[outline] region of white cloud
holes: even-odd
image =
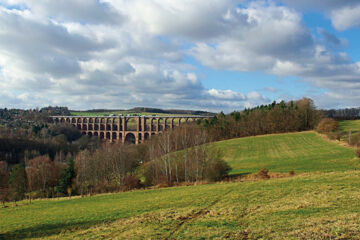
[[[298,1],[300,0],[279,0],[282,2],[292,7],[302,10],[310,10],[310,11],[314,10],[321,11],[331,19],[333,25],[337,30],[342,31],[354,27],[360,27],[360,4],[359,0],[330,0],[322,1],[304,0]]]
[[[331,15],[332,22],[335,28],[340,31],[345,30],[349,28],[356,27],[360,27],[360,3],[356,6],[347,6],[339,9],[333,10],[332,10],[330,15]]]
[[[6,0],[0,7],[0,87],[8,93],[0,92],[2,106],[66,105],[72,108],[123,108],[137,106],[145,106],[229,111],[266,103],[271,101],[257,92],[243,93],[230,90],[206,89],[196,74],[196,67],[186,63],[184,59],[190,55],[197,59],[200,63],[213,69],[241,71],[259,71],[282,76],[297,76],[317,87],[329,89],[327,96],[336,93],[343,94],[352,89],[354,97],[346,98],[349,103],[359,92],[357,85],[359,79],[359,64],[354,62],[342,51],[347,42],[319,28],[320,39],[315,38],[304,24],[300,13],[288,7],[277,5],[271,1],[254,1],[247,5],[238,5],[244,1],[230,0],[89,0],[74,0],[71,5],[65,1]],[[342,18],[343,28],[353,27]],[[339,2],[332,1],[334,7]]]
[[[239,8],[232,12],[232,18],[241,20],[231,22],[231,32],[224,35],[219,35],[215,44],[205,43],[198,43],[191,51],[192,55],[203,64],[213,68],[240,71],[251,71],[259,69],[271,69],[276,63],[279,60],[300,59],[306,57],[312,53],[313,40],[311,34],[302,24],[300,15],[290,9],[273,5],[265,5],[257,3],[253,3],[247,8]]]

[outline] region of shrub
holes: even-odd
[[[226,177],[231,169],[227,162],[220,158],[216,158],[209,162],[208,164],[205,175],[206,180],[211,181],[217,181],[221,180]]]
[[[129,175],[125,177],[123,182],[124,184],[125,190],[128,190],[141,188],[141,184],[140,180],[137,176],[131,175]]]
[[[342,136],[341,132],[337,131],[335,132],[327,132],[326,134],[329,139],[334,140],[340,140],[341,138],[341,134]]]
[[[269,179],[270,177],[268,174],[269,170],[268,172],[268,169],[264,168],[262,168],[256,175],[257,178],[264,179]]]
[[[331,118],[323,118],[317,126],[316,129],[317,132],[322,133],[326,133],[333,132],[338,130],[338,122]]]
[[[292,170],[289,172],[290,176],[294,176],[295,175],[295,171],[293,170]]]
[[[360,133],[355,133],[357,134],[351,134],[350,138],[349,139],[349,144],[354,146],[355,145],[359,144],[360,142]]]
[[[359,159],[360,157],[360,149],[359,147],[356,151],[356,155]]]

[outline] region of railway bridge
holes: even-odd
[[[137,144],[141,143],[155,135],[161,134],[164,131],[172,129],[185,123],[192,122],[201,119],[208,119],[212,116],[112,116],[108,117],[88,116],[51,116],[52,120],[56,124],[66,123],[71,124],[80,130],[83,135],[98,137],[102,140],[113,142],[131,142]]]

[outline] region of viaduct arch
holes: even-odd
[[[138,144],[143,142],[155,135],[161,134],[164,131],[176,128],[182,124],[195,121],[201,119],[208,119],[213,117],[207,116],[119,116],[107,117],[85,116],[87,117],[79,116],[51,116],[52,119],[55,124],[61,124],[68,123],[79,129],[83,135],[87,135],[91,137],[98,137],[104,141],[117,142],[123,143],[128,142]],[[135,126],[128,127],[129,120],[135,120]]]

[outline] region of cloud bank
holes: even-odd
[[[343,50],[347,42],[322,29],[318,29],[319,36],[314,36],[304,23],[301,15],[296,9],[307,5],[297,6],[289,0],[285,6],[271,1],[255,1],[248,3],[232,0],[90,0],[63,1],[8,0],[0,2],[0,89],[0,106],[27,107],[50,105],[66,105],[74,109],[103,108],[125,108],[138,106],[200,109],[214,111],[229,111],[271,102],[269,98],[255,91],[242,93],[227,89],[206,89],[196,72],[196,67],[184,60],[190,56],[196,59],[201,65],[214,69],[244,72],[259,71],[278,76],[295,76],[317,88],[326,89],[324,94],[315,97],[322,106],[327,106],[326,99],[334,105],[340,98],[347,105],[360,99],[360,64],[351,60]],[[345,13],[350,5],[340,6],[338,1],[332,1],[333,6],[326,9],[336,28],[340,30],[357,26],[356,14]],[[353,6],[350,11],[358,11]]]

